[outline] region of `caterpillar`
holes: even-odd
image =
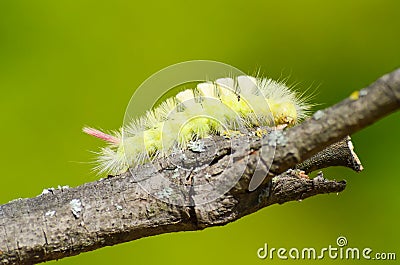
[[[285,83],[266,78],[247,76],[239,76],[235,78],[222,78],[212,81],[199,83],[196,88],[184,90],[160,103],[157,107],[153,108],[140,117],[132,120],[118,131],[114,131],[108,134],[102,131],[89,127],[84,127],[83,132],[101,139],[107,142],[108,146],[101,148],[97,158],[95,170],[99,172],[114,175],[122,173],[133,167],[143,164],[157,157],[171,154],[176,148],[181,149],[187,148],[190,143],[214,135],[220,135],[227,132],[239,130],[243,127],[248,129],[266,126],[273,127],[277,126],[290,127],[295,125],[307,117],[312,105],[309,102],[309,98],[290,89]]]

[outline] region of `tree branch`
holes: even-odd
[[[347,167],[354,170],[354,171],[359,172],[363,170],[361,163],[358,157],[355,153],[353,144],[352,144],[350,136],[347,137],[338,142],[333,144],[310,158],[295,166],[296,169],[300,169],[308,173],[321,169],[332,166],[340,166]]]
[[[229,140],[217,136],[203,141],[206,147],[214,146],[213,153],[209,151],[198,153],[187,150],[182,154],[154,161],[122,175],[93,182],[74,188],[62,188],[50,191],[34,198],[16,200],[0,206],[0,264],[29,264],[71,256],[105,246],[133,240],[143,237],[176,231],[197,230],[216,225],[224,225],[272,204],[303,199],[318,194],[342,191],[347,184],[343,181],[337,182],[324,179],[320,173],[314,180],[306,178],[300,168],[308,172],[329,166],[341,165],[360,171],[362,167],[350,144],[350,140],[345,137],[369,125],[400,107],[400,69],[384,76],[371,85],[332,107],[315,113],[312,118],[293,128],[283,131],[273,131],[261,139],[255,136],[242,135]],[[182,206],[161,201],[144,190],[141,183],[156,176],[160,176],[171,181],[185,184],[188,190],[188,196],[183,196]],[[239,178],[238,182],[222,196],[207,203],[203,203],[207,199],[199,186],[193,186],[194,181],[211,183],[220,178],[227,180]],[[251,178],[254,184],[262,183],[254,192],[248,192]]]

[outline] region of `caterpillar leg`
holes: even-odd
[[[288,124],[280,124],[274,127],[278,130],[282,130],[288,127]]]
[[[269,132],[265,129],[259,128],[258,127],[254,133],[255,135],[261,138],[265,135],[269,134],[267,133]]]
[[[226,130],[221,133],[221,134],[224,138],[229,139],[230,139],[236,136],[240,136],[244,135],[239,131],[233,130]]]

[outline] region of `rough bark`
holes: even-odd
[[[0,206],[0,264],[29,264],[71,256],[105,246],[168,232],[203,229],[207,227],[226,224],[246,215],[273,204],[302,199],[318,194],[342,191],[347,184],[343,181],[332,181],[324,179],[321,174],[313,179],[306,178],[300,169],[307,171],[317,170],[328,166],[340,165],[349,167],[357,171],[363,168],[349,145],[350,141],[346,137],[394,111],[400,107],[400,69],[384,76],[367,88],[329,108],[315,113],[313,117],[296,127],[282,131],[273,131],[261,139],[255,136],[241,135],[228,140],[221,137],[205,140],[205,146],[214,146],[213,151],[198,152],[186,151],[182,160],[182,154],[154,161],[122,175],[93,182],[74,188],[52,189],[34,198],[16,200]],[[161,201],[141,188],[143,181],[153,178],[159,176],[181,184],[187,189],[183,196],[181,206]],[[208,203],[200,203],[206,201],[201,189],[193,184],[200,182],[210,183],[217,179],[238,179],[237,183],[220,197]],[[253,177],[251,189],[260,184],[258,188],[250,193],[249,184]]]

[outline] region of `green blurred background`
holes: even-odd
[[[166,66],[187,60],[204,59],[220,61],[234,66],[250,74],[258,69],[272,78],[289,77],[289,82],[299,82],[298,88],[304,90],[311,86],[318,91],[314,101],[321,103],[319,109],[336,103],[354,91],[367,85],[383,74],[400,66],[400,1],[337,1],[195,1],[112,1],[40,0],[36,1],[4,0],[0,2],[0,138],[2,142],[0,204],[19,197],[31,197],[40,194],[43,188],[64,185],[76,186],[97,179],[88,162],[94,157],[88,150],[96,150],[102,143],[81,133],[82,125],[88,125],[115,130],[121,125],[126,105],[135,89],[149,76]],[[314,261],[297,261],[259,260],[255,252],[266,243],[273,247],[311,247],[320,248],[335,244],[338,235],[345,235],[352,247],[370,247],[375,251],[396,252],[400,260],[400,203],[399,192],[400,176],[398,169],[400,146],[400,113],[395,113],[352,137],[365,169],[360,175],[341,168],[324,170],[326,178],[347,179],[348,188],[339,195],[321,195],[302,201],[269,207],[226,226],[197,232],[186,232],[161,235],[94,251],[58,261],[57,264],[109,264],[113,262],[125,264],[308,264]],[[317,261],[322,264],[354,264],[358,262],[325,260]],[[388,261],[379,264],[396,264]]]

